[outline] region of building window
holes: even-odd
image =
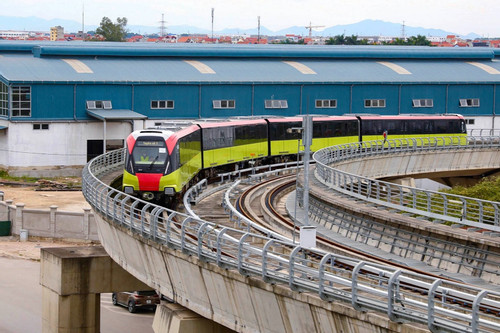
[[[3,83],[0,82],[0,116],[8,116],[8,86]]]
[[[103,109],[109,110],[112,109],[112,105],[111,101],[107,100],[89,100],[91,101],[86,101],[86,105],[88,110]]]
[[[12,90],[12,117],[31,117],[31,86],[13,86],[11,92]]]
[[[412,102],[413,107],[417,108],[432,107],[433,107],[433,99],[413,99]]]
[[[213,100],[213,108],[216,109],[234,109],[235,107],[235,100]]]
[[[33,130],[48,130],[49,128],[49,124],[47,123],[34,123],[33,126]]]
[[[268,109],[273,109],[288,108],[288,105],[287,100],[265,100],[265,108]]]
[[[480,105],[479,98],[472,98],[470,99],[459,99],[459,103],[460,107],[479,107]]]
[[[366,99],[365,101],[364,99],[364,104],[365,108],[385,108],[386,104],[386,103],[385,99]]]
[[[151,109],[174,109],[174,101],[172,100],[152,100],[151,103]]]
[[[466,124],[469,125],[474,125],[475,123],[475,119],[465,119]]]
[[[321,100],[315,100],[316,108],[337,108],[337,100],[335,99],[329,99]]]

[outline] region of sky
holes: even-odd
[[[126,17],[129,25],[159,26],[163,13],[166,26],[189,25],[211,30],[211,8],[214,8],[214,31],[230,28],[248,29],[257,27],[257,17],[260,16],[262,26],[274,31],[293,26],[305,26],[309,24],[328,27],[354,23],[367,19],[379,20],[395,23],[405,23],[406,26],[441,29],[463,35],[473,32],[485,37],[500,37],[500,24],[499,20],[500,0],[494,0],[278,0],[60,0],[0,0],[0,15],[23,17],[34,16],[46,19],[66,19],[82,22],[82,6],[85,13],[85,25],[98,25],[105,15],[115,22],[117,17]]]

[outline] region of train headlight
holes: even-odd
[[[124,192],[127,194],[133,194],[134,192],[134,188],[131,186],[125,186],[124,188]]]
[[[164,190],[164,194],[167,195],[171,196],[175,194],[175,192],[174,188],[170,187],[166,187]]]

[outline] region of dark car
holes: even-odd
[[[113,305],[121,305],[127,307],[129,312],[133,313],[137,311],[138,308],[145,308],[155,310],[156,306],[160,304],[160,298],[158,294],[154,291],[135,291],[131,292],[118,292],[112,294],[112,301]]]

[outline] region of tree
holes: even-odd
[[[359,43],[357,39],[357,36],[353,35],[349,36],[348,35],[345,39],[345,44],[348,45],[358,45]]]
[[[96,30],[96,34],[103,36],[106,41],[120,41],[120,42],[125,40],[125,36],[127,32],[125,28],[127,24],[127,18],[123,17],[123,18],[117,17],[117,23],[115,24],[107,17],[103,17],[101,21],[100,25]]]
[[[431,45],[431,43],[425,36],[421,35],[417,35],[416,37],[414,36],[409,37],[407,43],[410,45],[420,45],[427,46]]]

